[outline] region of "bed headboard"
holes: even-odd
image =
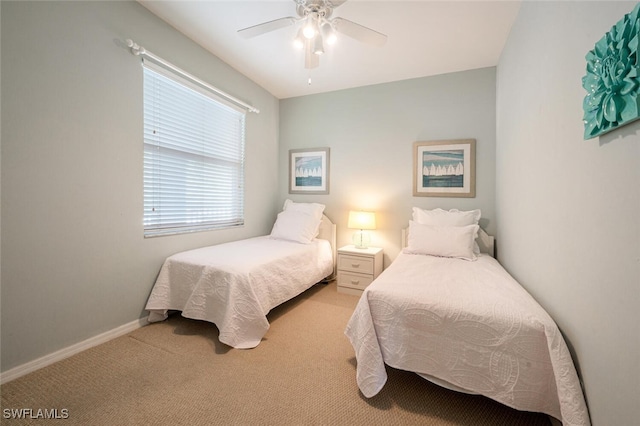
[[[330,242],[332,249],[334,264],[334,271],[335,269],[337,248],[336,247],[336,226],[327,216],[323,214],[317,238],[322,239],[328,240]]]
[[[489,254],[490,256],[495,257],[495,237],[491,236],[485,232],[482,228],[479,228],[478,235],[476,239],[481,253]],[[406,248],[408,243],[407,237],[408,239],[409,228],[402,228],[402,248]]]

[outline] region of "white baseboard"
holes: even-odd
[[[90,348],[126,334],[148,324],[147,316],[139,319],[73,345],[11,369],[4,372],[0,373],[0,385],[15,379],[64,359]]]

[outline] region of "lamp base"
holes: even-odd
[[[368,232],[364,231],[361,230],[354,233],[352,239],[353,245],[358,249],[366,249],[370,246],[371,240],[370,234]]]

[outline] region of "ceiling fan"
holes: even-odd
[[[324,44],[333,44],[336,40],[336,31],[362,42],[380,47],[386,43],[387,36],[381,33],[346,19],[338,17],[331,18],[334,9],[342,4],[347,0],[295,0],[297,17],[289,16],[266,22],[245,28],[238,31],[240,35],[246,38],[250,38],[299,23],[303,23],[300,27],[294,42],[296,46],[305,50],[305,68],[311,69],[319,66],[319,58],[324,52]]]

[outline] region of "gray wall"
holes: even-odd
[[[177,251],[270,232],[276,214],[278,187],[278,101],[273,96],[165,24],[135,2],[1,2],[2,55],[1,250],[1,292],[2,372],[142,317],[145,303],[164,257]],[[122,42],[131,37],[145,48],[233,95],[258,107],[262,113],[247,115],[245,227],[237,229],[144,239],[142,227],[143,196],[142,179],[142,71],[139,59],[130,54]]]
[[[353,231],[346,228],[349,210],[374,210],[377,214],[378,229],[372,232],[372,245],[385,248],[385,265],[395,258],[400,249],[401,229],[407,226],[411,215],[411,207],[436,208],[482,209],[483,217],[481,224],[491,232],[495,232],[495,67],[475,70],[287,99],[280,101],[280,162],[282,170],[279,187],[282,201],[288,197],[297,201],[312,201],[327,204],[326,214],[338,225],[338,246],[350,244]],[[413,155],[413,142],[421,141],[476,138],[476,198],[413,197],[412,181]],[[330,195],[288,195],[288,149],[330,147]]]
[[[537,299],[555,319],[573,350],[586,387],[586,394],[594,426],[637,424],[640,414],[640,315],[640,123],[636,122],[599,138],[583,141],[582,101],[586,93],[581,86],[586,64],[584,56],[612,26],[635,6],[635,2],[524,2],[498,66],[497,89],[497,221],[501,262]]]

